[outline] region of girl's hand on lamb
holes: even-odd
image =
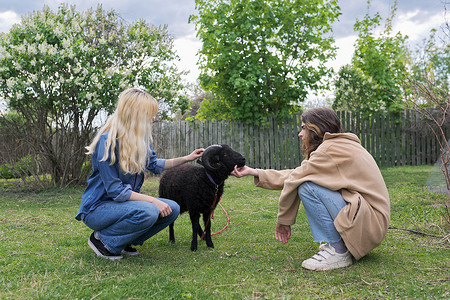
[[[231,173],[231,175],[235,176],[235,177],[239,178],[250,175],[257,177],[258,175],[258,173],[256,169],[245,166],[238,168],[237,165],[236,165]]]
[[[276,240],[277,240],[283,243],[283,244],[287,243],[290,237],[291,233],[291,229],[290,225],[285,225],[279,224],[277,223],[275,231],[275,236]]]
[[[202,156],[203,153],[205,149],[203,148],[198,148],[200,149],[195,149],[192,153],[187,156],[188,160],[191,161],[192,161]]]

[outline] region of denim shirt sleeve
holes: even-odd
[[[98,163],[98,168],[99,174],[104,185],[107,195],[115,201],[122,202],[127,201],[130,197],[132,193],[132,188],[130,184],[124,184],[120,178],[119,170],[118,157],[118,153],[116,153],[116,161],[112,166],[110,163],[110,156],[106,161],[101,161],[103,157],[105,149],[105,139],[100,139],[97,145],[96,158]]]
[[[150,171],[155,174],[161,174],[163,171],[165,167],[165,159],[158,159],[156,156],[155,152],[151,146],[150,147],[149,161],[146,168]]]

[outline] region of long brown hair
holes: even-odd
[[[344,131],[340,120],[335,111],[331,109],[327,108],[314,108],[307,111],[302,114],[301,119],[305,126],[308,131],[307,138],[308,142],[302,144],[302,147],[307,160],[309,159],[311,152],[315,151],[318,147],[323,141],[323,138],[326,132],[331,133],[343,133]]]

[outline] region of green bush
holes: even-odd
[[[22,158],[18,161],[13,164],[6,164],[0,165],[0,178],[7,179],[19,178],[24,175],[26,176],[30,176],[31,174],[31,170],[33,170],[34,166],[31,155],[29,155]]]
[[[13,170],[9,164],[3,164],[5,165],[0,165],[0,177],[4,179],[10,179],[18,177],[16,176],[16,172]]]

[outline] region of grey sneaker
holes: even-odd
[[[319,252],[312,257],[302,262],[302,267],[306,269],[313,270],[328,270],[345,267],[349,266],[353,264],[353,260],[351,255],[348,251],[342,254],[337,253],[333,247],[328,244],[319,246]]]

